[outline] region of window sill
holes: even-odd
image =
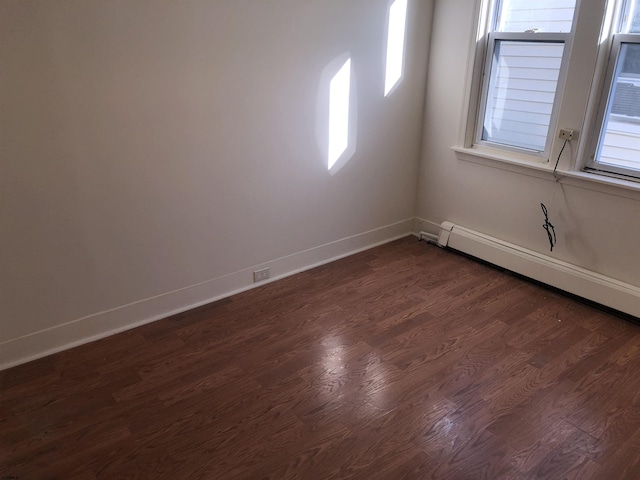
[[[566,185],[635,200],[640,200],[640,182],[636,182],[583,171],[556,170],[554,177],[553,167],[548,161],[525,155],[509,152],[486,148],[477,148],[451,147],[458,159],[524,175],[551,181],[557,180]]]
[[[553,178],[553,168],[549,166],[548,160],[543,159],[529,155],[483,147],[481,148],[473,147],[469,148],[461,147],[451,147],[458,159],[530,176],[534,176],[540,178]]]
[[[584,171],[557,171],[558,176],[563,178],[562,183],[601,192],[633,199],[640,200],[640,183],[633,181],[621,179]]]

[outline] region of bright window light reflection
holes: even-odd
[[[347,148],[349,139],[349,114],[351,67],[351,59],[348,59],[336,74],[330,82],[329,93],[329,131],[328,154],[328,167],[330,170]]]
[[[407,0],[395,0],[389,10],[389,17],[387,47],[385,88],[385,95],[386,97],[400,79],[402,75],[404,51],[406,22]]]

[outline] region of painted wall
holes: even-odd
[[[388,99],[383,97],[387,0],[3,0],[0,5],[0,345],[5,364],[136,323],[252,285],[252,267],[272,262],[275,276],[409,232],[414,213],[431,11],[431,1],[410,0],[406,73],[402,84]],[[351,160],[333,176],[327,171],[317,136],[318,93],[323,69],[344,52],[351,52],[358,105],[358,146]]]
[[[497,162],[489,165],[461,160],[450,148],[461,145],[459,132],[463,121],[465,86],[475,18],[474,0],[439,0],[435,4],[428,71],[423,153],[420,167],[417,214],[424,229],[437,232],[437,225],[446,220],[640,287],[640,256],[637,249],[640,244],[640,193],[619,188],[600,186],[594,183],[567,180],[557,184],[550,173],[526,169],[513,169]],[[566,97],[587,96],[596,59],[575,58],[581,65],[567,81]],[[557,229],[558,243],[551,254],[546,233],[542,227],[544,220],[540,206],[541,201],[549,207],[551,220]],[[568,117],[560,119],[561,124],[580,129],[585,112],[571,111]],[[570,156],[564,155],[559,167],[569,170]],[[601,18],[585,18],[597,26]],[[556,143],[554,150],[556,157],[561,145]],[[593,15],[588,8],[581,15]]]

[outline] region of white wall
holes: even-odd
[[[0,363],[7,365],[142,322],[251,285],[251,269],[271,261],[276,276],[409,232],[414,210],[431,8],[431,1],[410,1],[406,76],[392,96],[383,99],[387,0],[3,0],[0,4]],[[347,50],[352,56],[359,108],[357,149],[352,159],[333,176],[328,173],[316,139],[316,112],[319,83],[324,67]]]
[[[618,188],[600,186],[594,183],[567,180],[560,184],[554,196],[556,185],[552,174],[528,169],[512,168],[498,162],[489,165],[461,160],[450,148],[460,145],[458,132],[463,121],[465,86],[475,17],[474,0],[438,0],[435,5],[428,71],[423,151],[419,177],[417,216],[424,221],[423,229],[433,230],[443,221],[447,220],[497,238],[507,241],[633,285],[640,286],[640,256],[637,249],[640,244],[640,193]],[[587,96],[595,60],[578,58],[583,64],[579,75],[567,79],[568,90],[565,96]],[[550,219],[557,229],[558,245],[550,254],[547,235],[542,226],[544,219],[540,207],[542,201],[550,208]],[[579,129],[585,112],[574,111],[570,114],[579,118],[562,118],[563,125]],[[569,156],[564,155],[560,168],[569,169]],[[597,25],[602,18],[588,19]],[[556,144],[554,151],[556,156],[561,145]],[[590,16],[589,9],[581,14]]]

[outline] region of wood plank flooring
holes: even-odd
[[[0,373],[0,479],[291,479],[418,479],[640,479],[640,327],[467,258],[409,237],[253,290],[213,304]]]

